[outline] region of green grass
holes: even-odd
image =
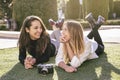
[[[6,49],[0,50],[0,80],[120,80],[120,44],[111,44],[105,43],[105,54],[102,54],[99,59],[90,60],[85,62],[79,67],[77,72],[75,73],[68,73],[61,69],[57,67],[54,68],[54,74],[49,74],[46,76],[44,76],[40,74],[38,74],[37,68],[33,68],[33,69],[26,70],[23,65],[20,64],[18,60],[18,49],[16,48]],[[47,63],[54,63],[54,58],[55,57],[51,58],[49,62]]]

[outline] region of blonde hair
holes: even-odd
[[[68,30],[71,37],[69,44],[74,54],[78,57],[79,57],[82,52],[83,54],[85,47],[84,49],[84,44],[83,31],[82,25],[77,21],[71,20],[67,20],[69,21],[65,21],[63,25],[66,25]],[[65,50],[67,50],[65,45],[63,46],[64,58],[65,62],[68,63],[69,62],[69,58],[67,54],[67,51]]]

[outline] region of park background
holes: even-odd
[[[0,37],[0,47],[2,44],[2,48],[0,50],[0,80],[119,80],[120,78],[120,38],[119,34],[120,30],[120,0],[70,0],[0,0],[0,35],[4,32],[5,36],[4,34],[5,39],[1,38],[1,35]],[[81,22],[84,28],[85,28],[89,28],[89,24],[87,22],[84,18],[89,12],[92,12],[96,20],[97,20],[98,15],[102,15],[106,18],[106,22],[104,25],[105,30],[99,30],[100,33],[105,45],[105,54],[101,55],[98,59],[90,60],[85,62],[79,67],[77,72],[75,73],[68,73],[61,69],[57,67],[54,68],[54,72],[53,74],[49,74],[46,76],[44,76],[38,73],[37,68],[26,70],[23,65],[20,64],[18,60],[18,50],[17,46],[13,47],[5,48],[3,48],[3,46],[7,47],[10,45],[14,46],[13,45],[17,43],[18,38],[17,36],[17,40],[15,34],[19,35],[21,25],[24,18],[30,15],[36,15],[42,18],[48,29],[52,29],[48,22],[48,19],[52,18],[55,20],[57,20],[63,17],[66,19],[72,19],[80,21],[80,24]],[[16,22],[17,29],[12,29],[6,28],[7,24],[6,22],[6,18],[9,19],[14,19],[12,20]],[[48,63],[55,63],[54,60],[55,57],[52,57]],[[6,38],[10,40],[6,41]],[[105,42],[104,38],[107,38]],[[61,13],[61,12],[65,14],[61,14]],[[86,33],[86,30],[90,30],[88,29],[85,30]],[[15,22],[10,21],[13,23]],[[103,29],[103,24],[102,27]],[[117,28],[115,27],[118,26]]]
[[[57,20],[63,17],[66,19],[74,19],[79,21],[84,25],[82,26],[87,27],[88,25],[88,23],[84,19],[87,14],[91,12],[93,13],[93,15],[97,21],[97,19],[98,15],[102,15],[107,20],[106,23],[106,24],[119,25],[120,23],[119,19],[120,17],[120,0],[0,0],[0,17],[1,21],[0,22],[3,23],[5,22],[5,18],[8,18],[6,19],[11,20],[11,24],[14,23],[12,24],[16,23],[15,25],[11,25],[11,27],[9,26],[8,29],[10,30],[9,28],[16,28],[12,30],[20,30],[21,26],[22,23],[25,18],[26,17],[30,15],[36,15],[42,18],[42,19],[46,25],[47,28],[50,29],[52,29],[51,28],[48,22],[48,19],[53,18],[51,19]],[[0,25],[2,29],[5,28],[4,24],[2,26],[2,24]]]

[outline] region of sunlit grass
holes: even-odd
[[[97,59],[87,61],[81,65],[76,73],[68,73],[61,69],[57,67],[54,68],[54,74],[49,74],[46,76],[42,76],[42,75],[38,73],[37,68],[33,68],[33,69],[26,70],[23,65],[20,64],[18,60],[18,48],[13,48],[0,50],[0,76],[1,76],[0,80],[119,80],[120,78],[120,44],[111,44],[105,43],[105,54],[103,54]],[[47,63],[54,63],[54,58],[55,57],[51,58],[49,62]]]

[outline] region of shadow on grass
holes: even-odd
[[[38,74],[37,68],[35,68],[27,70],[19,63],[16,64],[10,71],[5,74],[1,76],[0,80],[111,80],[111,73],[113,72],[119,75],[120,75],[120,69],[119,69],[115,67],[110,63],[108,62],[106,52],[104,55],[103,53],[100,57],[100,58],[92,60],[87,61],[85,62],[79,67],[77,72],[73,73],[68,73],[61,69],[57,67],[54,68],[54,74],[49,74],[46,76],[44,76],[40,74]],[[53,57],[52,61],[54,59]]]
[[[120,69],[119,69],[115,67],[110,63],[109,63],[107,59],[108,59],[106,53],[104,55],[103,53],[100,57],[100,58],[92,60],[87,61],[84,63],[79,67],[77,72],[75,73],[68,73],[63,71],[62,69],[56,68],[56,73],[55,71],[54,76],[55,80],[111,80],[111,73],[114,72],[119,75],[120,75]]]
[[[38,74],[38,71],[36,67],[32,69],[26,70],[23,65],[20,64],[22,63],[17,63],[10,71],[3,75],[2,76],[0,79],[1,80],[52,80],[52,78],[53,74],[50,74],[46,76],[44,76],[40,74]]]

